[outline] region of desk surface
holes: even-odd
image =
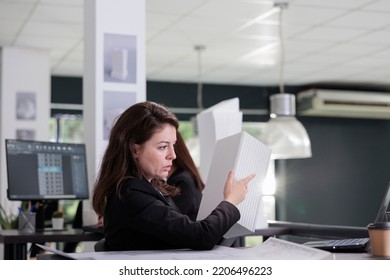
[[[330,259],[337,260],[389,260],[390,258],[382,257],[377,257],[373,256],[369,253],[332,253]]]
[[[367,253],[332,253],[332,254],[329,259],[332,260],[390,260],[390,258],[385,258],[375,257]],[[71,259],[62,256],[50,253],[48,254],[39,254],[37,258],[39,260],[69,260]]]
[[[85,232],[81,229],[67,229],[59,231],[55,230],[50,230],[30,233],[26,232],[21,232],[17,230],[0,230],[0,243],[4,243],[4,259],[18,259],[20,260],[27,259],[27,243],[36,243],[57,242],[61,242],[76,243],[86,241],[97,241],[102,238],[102,234],[89,232]]]
[[[265,237],[287,235],[323,238],[345,238],[368,237],[368,232],[366,228],[362,227],[338,226],[300,223],[277,221],[269,221],[269,227],[267,228],[256,230],[253,235],[261,235]],[[59,242],[70,242],[93,241],[99,241],[102,237],[100,233],[85,232],[81,229],[69,229],[62,231],[49,231],[29,233],[24,233],[17,230],[6,230],[0,231],[0,242],[10,246],[19,244],[32,243]],[[338,259],[353,259],[360,258],[358,259],[373,258],[368,254],[346,254],[333,254],[331,258]]]
[[[48,250],[54,253],[39,255],[37,259],[44,260],[69,259],[80,260],[90,259],[99,260],[194,260],[289,260],[380,260],[389,258],[374,257],[369,253],[333,253],[309,247],[299,244],[275,238],[270,238],[261,244],[253,247],[243,247],[237,248],[221,246],[217,246],[212,250],[199,251],[187,249],[169,250],[124,251],[96,252],[74,253],[68,254],[51,248]]]
[[[81,229],[67,229],[62,231],[54,230],[50,230],[38,232],[34,232],[30,233],[28,232],[23,232],[16,230],[0,230],[0,243],[7,244],[33,243],[56,242],[70,242],[93,241],[97,241],[103,238],[101,234],[89,232],[85,232]]]

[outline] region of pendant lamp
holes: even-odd
[[[282,12],[288,5],[288,1],[281,1],[275,1],[275,6],[280,7],[279,18],[280,55],[280,81],[279,85],[280,93],[274,94],[270,96],[270,119],[267,123],[263,132],[260,137],[260,140],[272,149],[272,159],[282,159],[305,158],[312,156],[310,139],[303,125],[295,118],[296,110],[295,94],[285,93],[284,89],[283,78],[284,54],[282,27]]]

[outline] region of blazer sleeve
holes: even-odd
[[[239,210],[232,204],[226,201],[222,201],[205,219],[198,221],[192,221],[189,217],[178,212],[173,208],[162,201],[151,195],[140,191],[132,190],[125,193],[121,204],[128,220],[127,222],[129,226],[135,226],[134,230],[145,233],[153,238],[159,239],[177,248],[188,248],[196,250],[207,250],[211,249],[220,241],[223,236],[240,218]]]

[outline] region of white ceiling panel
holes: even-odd
[[[150,12],[164,13],[173,14],[185,15],[187,14],[198,7],[209,1],[210,0],[193,0],[189,1],[175,0],[166,0],[162,1],[160,0],[147,0],[146,3],[146,9],[147,13]]]
[[[22,3],[12,2],[8,1],[10,2],[0,2],[0,19],[5,20],[3,19],[12,20],[25,20],[29,15],[34,6],[32,3],[28,4],[29,3]]]
[[[145,33],[150,33],[149,30],[155,30],[153,29],[160,30],[165,30],[169,28],[169,27],[177,21],[180,20],[181,16],[180,15],[164,14],[160,14],[152,12],[146,18],[146,24],[147,32]]]
[[[354,43],[359,44],[364,44],[377,45],[379,44],[385,46],[390,46],[390,29],[388,30],[382,30],[376,31],[366,32],[361,36],[358,37],[353,40]]]
[[[41,3],[44,4],[58,5],[63,6],[75,6],[82,7],[83,5],[83,1],[77,0],[65,0],[67,1],[61,0],[40,0]],[[36,0],[31,0],[32,2],[36,2]]]
[[[74,24],[51,23],[49,24],[46,22],[35,22],[29,21],[24,27],[21,33],[22,37],[24,35],[44,36],[53,37],[74,38],[78,38],[83,36],[83,30],[78,27],[78,25]]]
[[[228,83],[244,85],[274,85],[279,83],[279,53],[280,48],[278,19],[279,13],[272,0],[146,0],[146,74],[148,80],[197,82],[199,78],[198,61],[198,54],[194,49],[194,45],[205,45],[205,50],[201,53],[202,68],[202,78],[205,82],[216,83]],[[287,8],[283,12],[283,37],[285,55],[284,72],[284,84],[293,84],[323,82],[346,82],[384,84],[390,85],[390,0],[290,0]],[[0,0],[0,46],[29,47],[49,50],[53,75],[82,76],[83,69],[83,0]]]
[[[382,28],[390,25],[390,13],[375,12],[371,12],[353,11],[329,23],[329,26],[344,27],[354,28],[364,30],[374,29],[378,28]]]
[[[83,23],[83,11],[80,7],[76,6],[67,6],[59,5],[55,6],[51,5],[38,5],[34,11],[31,16],[31,20],[38,21],[42,21],[64,23]]]
[[[290,24],[304,24],[312,26],[317,26],[325,23],[331,20],[339,17],[346,13],[342,10],[329,8],[317,8],[301,6],[292,6],[283,11],[283,23],[287,25]]]
[[[359,57],[363,55],[369,55],[374,53],[381,49],[381,46],[359,45],[351,43],[344,43],[342,44],[334,45],[334,46],[328,49],[323,51],[322,54],[329,55],[338,55],[346,57]]]
[[[265,12],[273,7],[273,3],[271,1],[265,2],[251,2],[232,0],[212,0],[210,1],[205,1],[203,5],[194,10],[194,15],[204,16],[212,18],[223,18],[230,19],[234,18],[244,20],[249,20]],[[238,14],[237,11],[241,11]]]
[[[366,34],[368,32],[362,30],[354,29],[350,29],[330,27],[320,27],[316,28],[312,28],[306,32],[304,32],[294,37],[295,40],[304,40],[302,41],[310,40],[314,40],[320,42],[332,42],[332,43],[345,41],[358,36],[362,34]]]
[[[42,45],[44,44],[45,45],[47,50],[58,49],[62,49],[66,51],[73,47],[77,41],[78,40],[64,39],[60,37],[56,38],[52,38],[35,36],[23,36],[18,39],[17,42],[19,45],[32,48],[43,49]]]
[[[9,35],[11,36],[18,32],[18,29],[19,31],[23,24],[23,22],[22,21],[10,20],[0,20],[0,36],[5,35]]]
[[[381,0],[379,1],[374,1],[363,7],[362,8],[363,11],[382,12],[380,13],[387,12],[385,13],[390,13],[390,7],[388,1],[389,0]]]
[[[374,1],[368,0],[325,0],[327,1],[321,0],[292,0],[290,4],[295,6],[304,5],[318,7],[335,8],[348,9],[352,9],[361,7],[370,3]]]

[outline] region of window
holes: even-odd
[[[53,142],[74,143],[84,143],[83,133],[84,131],[83,120],[81,115],[71,114],[58,114],[49,119],[49,140]],[[72,221],[75,217],[79,201],[77,200],[59,200],[59,207],[64,211],[64,217],[66,221]]]
[[[81,115],[62,114],[58,114],[51,118],[49,122],[49,137],[50,141],[56,142],[73,143],[84,143],[83,135],[84,129],[83,124],[83,120]]]

